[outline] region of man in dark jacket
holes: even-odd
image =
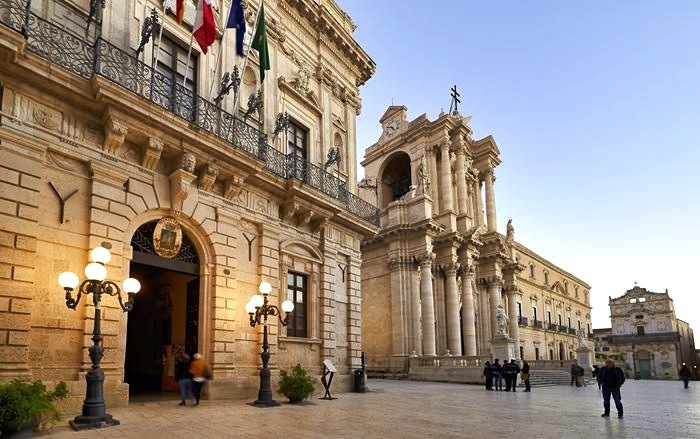
[[[483,372],[483,376],[485,380],[485,386],[486,390],[493,390],[493,379],[491,371],[491,365],[489,361],[485,361]]]
[[[502,384],[501,380],[502,376],[502,367],[499,363],[499,359],[495,359],[493,364],[491,365],[491,369],[493,380],[494,389],[497,391],[502,391]]]
[[[517,375],[520,373],[520,368],[515,362],[515,360],[511,359],[510,363],[504,365],[503,372],[505,377],[506,385],[506,391],[511,391],[515,392],[516,390]]]
[[[521,377],[525,385],[525,389],[524,392],[530,392],[531,388],[529,376],[530,367],[527,361],[523,360],[523,365],[521,371]]]
[[[620,389],[625,380],[624,372],[620,368],[615,366],[613,360],[609,359],[605,361],[605,367],[599,370],[597,376],[597,381],[601,384],[603,397],[604,413],[600,416],[605,417],[609,417],[610,413],[610,397],[613,397],[619,418],[623,419],[623,406],[621,402],[621,396]]]
[[[687,363],[683,363],[681,368],[679,372],[679,376],[680,376],[684,384],[684,388],[688,388],[689,384],[689,381],[691,377],[691,372],[689,368],[686,364]]]
[[[189,370],[191,361],[189,355],[184,351],[176,361],[174,375],[179,384],[181,397],[180,406],[186,406],[186,399],[193,398],[192,393],[192,376]]]

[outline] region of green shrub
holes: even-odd
[[[281,370],[277,392],[289,398],[290,402],[298,402],[309,397],[315,391],[314,378],[299,363],[290,370]]]
[[[0,424],[4,432],[9,428],[18,428],[29,421],[36,420],[40,426],[45,427],[51,422],[60,419],[60,414],[53,404],[53,400],[64,399],[68,393],[66,384],[62,381],[57,384],[53,391],[48,391],[41,380],[31,382],[16,380],[0,385]]]

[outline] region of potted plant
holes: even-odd
[[[314,378],[299,363],[288,371],[286,370],[281,370],[277,392],[287,397],[290,403],[297,403],[309,397],[315,391]]]
[[[40,379],[32,382],[14,380],[4,384],[0,384],[0,431],[3,437],[9,436],[23,430],[32,430],[48,426],[52,421],[60,420],[60,414],[53,404],[53,400],[64,399],[68,393],[66,384],[62,381],[57,384],[53,391],[48,391]]]

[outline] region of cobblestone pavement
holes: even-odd
[[[627,381],[622,390],[625,418],[617,420],[613,403],[612,418],[602,418],[602,396],[596,385],[579,388],[567,386],[535,388],[532,393],[487,391],[475,385],[398,381],[368,380],[368,393],[341,393],[333,401],[313,399],[298,405],[283,404],[279,407],[261,409],[248,405],[246,401],[203,401],[199,407],[178,407],[178,400],[134,403],[127,408],[108,409],[109,413],[121,421],[121,425],[104,429],[76,432],[68,429],[67,422],[74,414],[39,437],[66,438],[203,438],[237,438],[254,437],[270,439],[323,438],[516,438],[521,439],[544,438],[700,438],[700,383],[692,381],[689,389],[683,389],[681,382],[647,381]]]

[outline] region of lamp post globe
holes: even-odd
[[[261,358],[262,362],[262,366],[260,370],[260,385],[258,395],[258,399],[251,404],[257,407],[272,407],[280,405],[272,397],[272,392],[270,384],[270,370],[268,366],[271,355],[269,351],[268,334],[268,316],[277,316],[279,321],[282,326],[288,325],[290,314],[294,308],[294,303],[287,299],[282,303],[281,308],[269,303],[268,298],[272,290],[271,283],[264,281],[260,283],[258,290],[261,294],[256,294],[251,297],[250,301],[246,304],[245,309],[249,316],[251,328],[262,323],[263,327],[263,340]],[[286,314],[282,318],[282,312]]]
[[[92,429],[118,425],[119,421],[115,419],[105,411],[104,391],[103,391],[105,375],[99,364],[105,352],[102,346],[101,319],[101,298],[103,294],[117,297],[123,311],[128,313],[133,307],[134,296],[140,289],[140,282],[132,278],[125,279],[122,284],[122,289],[113,281],[107,280],[107,270],[105,265],[111,260],[111,254],[106,247],[97,247],[90,252],[91,262],[87,264],[84,270],[86,278],[81,284],[78,275],[72,272],[64,272],[58,275],[58,283],[65,291],[66,306],[71,309],[76,309],[82,297],[91,294],[94,307],[94,316],[92,336],[93,345],[88,350],[92,365],[86,374],[86,395],[83,405],[81,414],[68,423],[75,430]],[[73,297],[72,293],[77,287],[77,297]],[[122,295],[122,291],[128,295],[125,301]]]

